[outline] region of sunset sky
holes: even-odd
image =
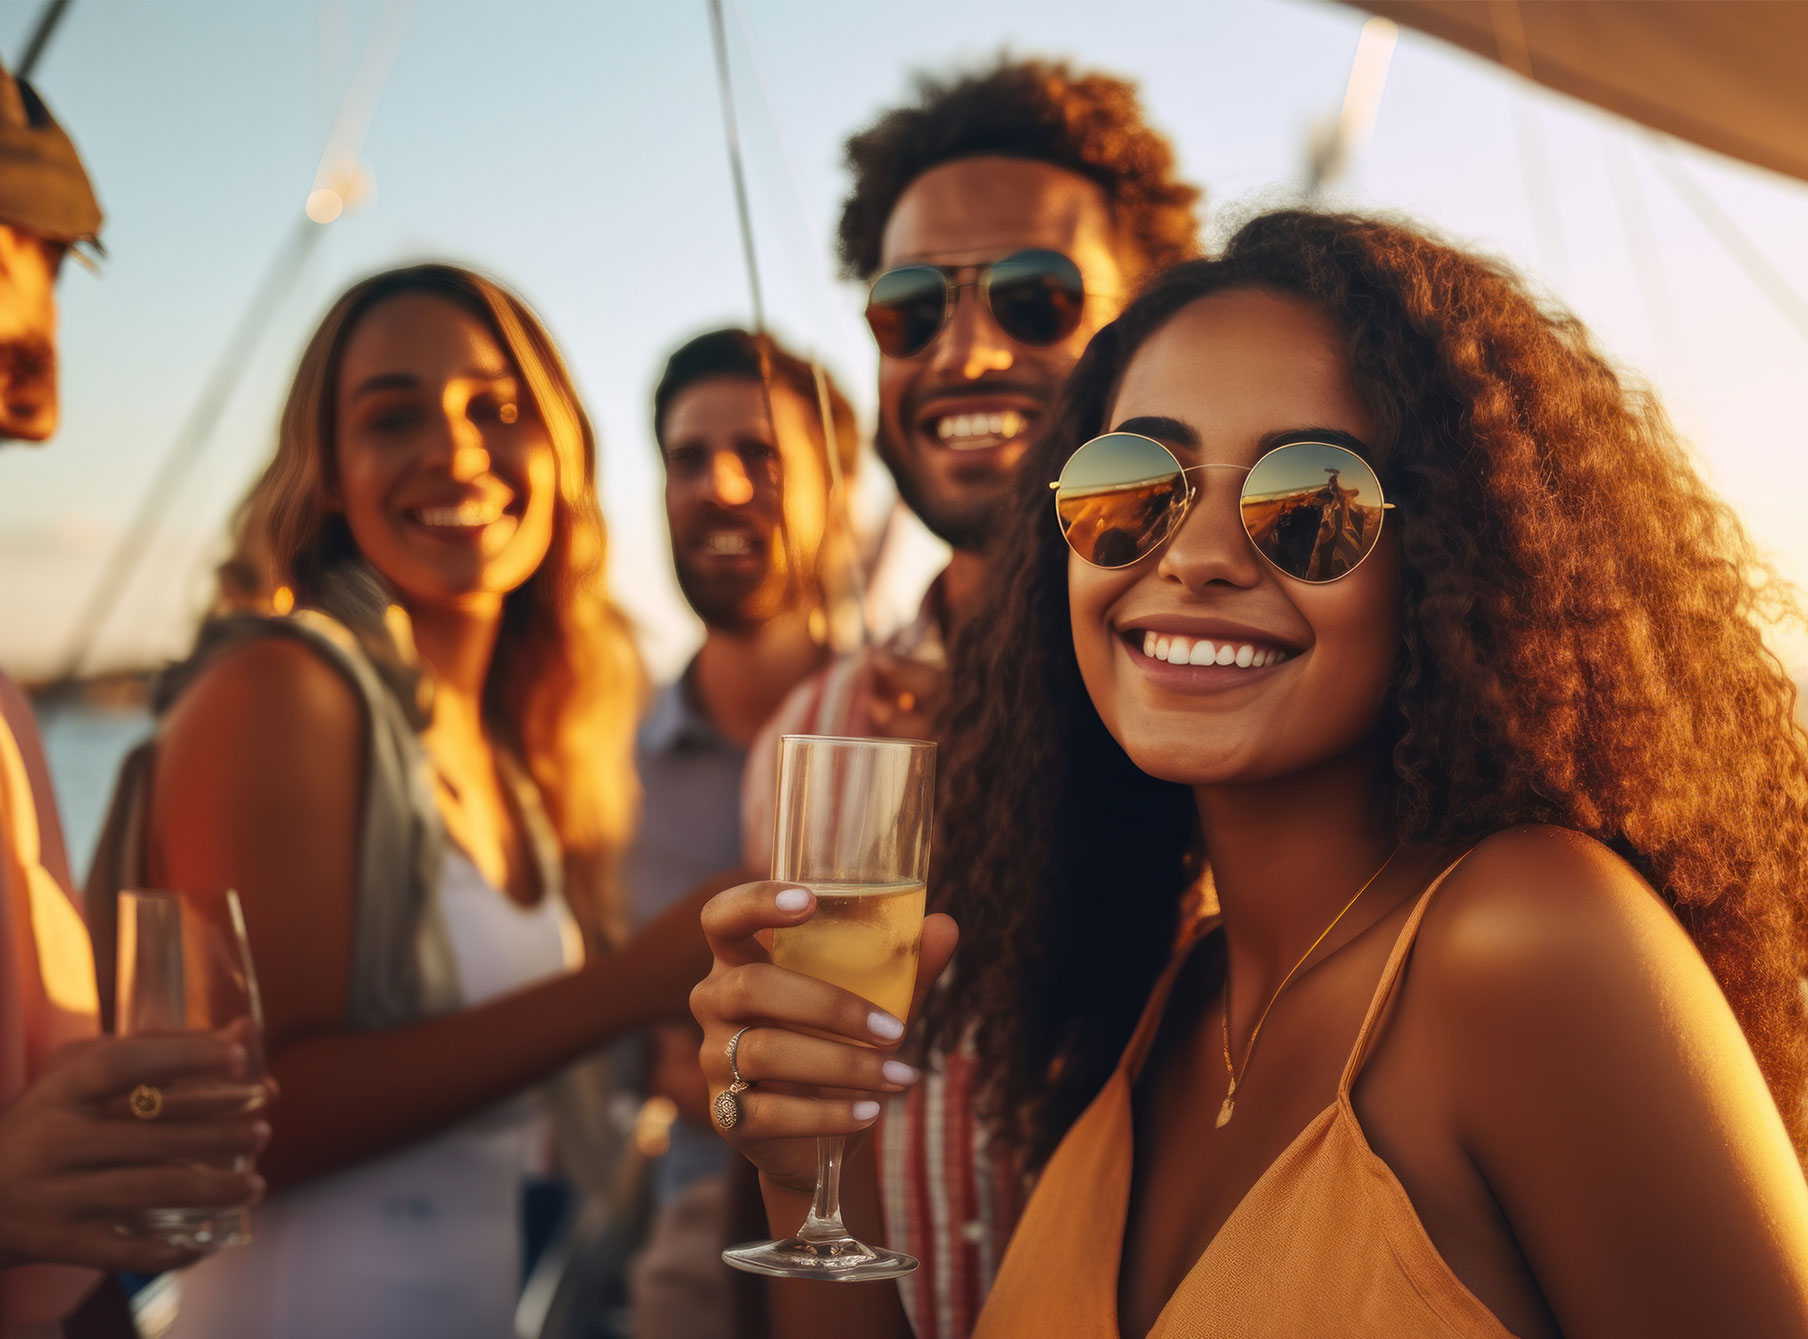
[[[474,263],[519,289],[560,339],[600,430],[615,587],[641,627],[655,672],[671,673],[699,635],[672,582],[648,403],[663,356],[687,335],[749,316],[704,3],[419,3],[408,8],[363,148],[375,200],[326,227],[101,643],[100,664],[133,663],[179,651],[190,637],[229,510],[270,452],[278,403],[304,338],[339,288],[375,268],[431,256]],[[301,215],[331,123],[387,5],[76,1],[35,79],[84,152],[108,215],[101,275],[71,267],[63,278],[65,423],[51,448],[0,455],[0,662],[21,676],[45,672],[62,652],[76,608],[202,385],[260,276]],[[1656,384],[1716,481],[1791,577],[1808,580],[1808,466],[1797,405],[1808,382],[1808,338],[1686,207],[1669,173],[1684,172],[1751,238],[1799,304],[1808,289],[1808,186],[1661,139],[1408,31],[1395,52],[1374,132],[1334,199],[1403,213],[1520,265],[1592,324],[1609,353]],[[874,368],[856,286],[835,280],[827,246],[841,194],[840,142],[907,90],[910,71],[977,62],[1000,50],[1057,55],[1140,79],[1152,120],[1173,136],[1186,172],[1208,189],[1215,233],[1258,206],[1294,199],[1312,126],[1338,112],[1364,14],[1317,0],[1229,3],[746,0],[730,10],[731,45],[768,300],[780,335],[816,350],[841,377],[870,423]],[[898,549],[885,587],[900,610],[937,563],[934,544],[920,535]],[[0,50],[15,61],[38,4],[0,4]],[[864,511],[883,512],[882,469],[872,466]],[[1543,195],[1528,190],[1526,152],[1542,162]]]

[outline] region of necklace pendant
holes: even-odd
[[[1224,1099],[1215,1121],[1214,1128],[1220,1129],[1226,1126],[1232,1118],[1237,1084],[1236,1077],[1233,1073]]]

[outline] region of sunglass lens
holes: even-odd
[[[1114,568],[1129,566],[1151,553],[1167,538],[1186,501],[1186,482],[1173,456],[1158,441],[1128,433],[1113,433],[1088,441],[1067,461],[1056,490],[1056,510],[1063,533],[1074,554],[1097,567]]]
[[[1032,250],[1009,256],[991,266],[985,277],[986,296],[995,321],[1008,336],[1024,344],[1043,346],[1060,342],[1079,328],[1084,302],[1084,285],[1075,262],[1056,251]]]
[[[1243,524],[1256,547],[1281,573],[1304,582],[1328,582],[1349,573],[1373,548],[1381,531],[1383,513],[1381,484],[1369,464],[1353,452],[1335,445],[1302,442],[1284,445],[1264,455],[1247,477],[1240,496]]]
[[[944,321],[947,296],[946,284],[940,270],[927,266],[912,266],[891,270],[881,275],[872,286],[865,316],[881,351],[892,357],[911,357],[925,350],[938,334]]]

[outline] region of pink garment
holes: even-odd
[[[49,1060],[62,1046],[96,1035],[98,1013],[92,953],[84,923],[64,884],[52,870],[68,875],[46,771],[27,703],[12,683],[0,675],[0,1103],[10,1103],[43,1072]],[[0,1272],[0,1339],[60,1335],[61,1321],[79,1306],[101,1277],[96,1271],[60,1265],[30,1265]]]

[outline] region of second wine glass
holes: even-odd
[[[154,1090],[156,1108],[146,1118],[172,1121],[225,1118],[247,1112],[262,1103],[257,1081],[265,1075],[262,1012],[239,900],[234,892],[208,896],[159,890],[128,890],[119,894],[116,1031],[123,1036],[205,1031],[226,1034],[246,1049],[244,1076],[231,1082],[215,1078],[180,1080]],[[172,1206],[147,1211],[143,1216],[143,1231],[181,1247],[207,1250],[251,1241],[251,1210]],[[234,1167],[246,1171],[248,1159],[238,1158]]]

